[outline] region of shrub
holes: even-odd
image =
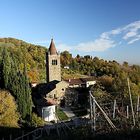
[[[32,112],[31,121],[31,126],[35,127],[39,127],[44,125],[44,122],[42,118],[37,116],[37,114],[33,113]]]

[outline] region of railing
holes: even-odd
[[[42,132],[43,128],[38,128],[26,134],[24,134],[21,136],[13,140],[32,140],[30,139],[35,140],[36,140],[42,137]]]

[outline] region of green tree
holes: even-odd
[[[32,110],[32,104],[33,106],[31,95],[31,89],[29,85],[29,81],[27,75],[26,65],[24,61],[24,65],[23,78],[23,85],[25,92],[24,90],[25,94],[25,98],[27,106],[26,105],[27,109],[26,107],[27,113],[27,115],[31,116]]]
[[[11,65],[10,60],[9,53],[5,47],[4,47],[2,55],[2,74],[4,81],[4,87],[7,88],[8,88],[9,74],[11,69]]]
[[[31,123],[30,121],[31,125],[31,126],[35,127],[39,127],[44,125],[44,122],[42,118],[37,116],[34,112],[31,116]]]
[[[91,90],[93,95],[96,99],[98,102],[103,103],[110,101],[112,97],[111,98],[110,94],[107,93],[102,85],[98,82],[93,86],[92,86],[90,90]]]
[[[72,59],[72,55],[67,51],[65,51],[61,53],[61,62],[62,66],[66,66],[70,64]]]
[[[25,63],[24,61],[24,66],[23,71],[20,70],[18,66],[19,62],[20,63],[15,57],[15,56],[7,52],[8,51],[4,48],[3,52],[2,67],[3,80],[5,89],[9,90],[13,94],[16,99],[18,105],[18,109],[23,119],[24,119],[28,116],[31,116],[32,109],[32,105],[31,90],[29,84],[29,80],[28,82],[26,67]]]

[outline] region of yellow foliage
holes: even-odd
[[[1,90],[0,91],[0,126],[11,127],[18,127],[18,121],[20,116],[18,112],[17,111],[17,106],[13,96],[7,91]]]
[[[32,117],[31,121],[31,125],[34,127],[39,127],[44,125],[44,122],[42,118],[37,116],[35,113],[33,113],[31,119]]]
[[[37,70],[33,70],[28,72],[28,76],[31,82],[38,82],[39,80],[39,72]]]

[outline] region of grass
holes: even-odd
[[[56,111],[56,113],[59,119],[62,120],[68,120],[68,118],[66,114],[59,108],[57,108]]]

